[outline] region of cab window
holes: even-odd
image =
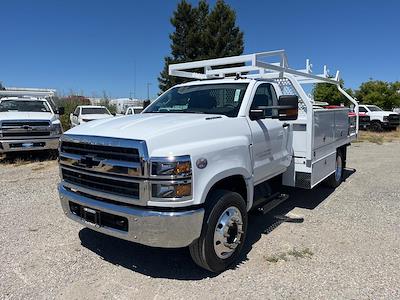
[[[258,86],[254,96],[252,104],[250,109],[256,109],[259,107],[272,106],[277,105],[277,97],[274,89],[272,84],[268,83],[265,83]],[[271,117],[276,114],[277,114],[277,110],[268,108],[265,112],[266,117]]]
[[[363,112],[364,113],[368,112],[366,108],[360,106],[359,108],[359,112]]]

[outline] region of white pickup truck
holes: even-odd
[[[98,120],[103,119],[112,118],[113,116],[110,112],[105,106],[100,106],[84,105],[82,106],[77,106],[73,113],[70,114],[70,117],[71,127],[74,127],[94,120]]]
[[[128,107],[126,110],[125,115],[129,115],[140,114],[144,109],[143,107],[139,106],[131,106],[133,107]]]
[[[351,130],[347,108],[330,109],[313,108],[313,102],[306,94],[300,85],[323,82],[334,84],[354,105],[358,114],[358,103],[339,86],[339,72],[335,78],[329,78],[326,69],[323,75],[313,75],[309,63],[305,71],[288,68],[285,51],[275,51],[174,65],[170,65],[170,74],[199,80],[175,86],[164,93],[140,114],[136,115],[92,122],[69,130],[61,138],[60,159],[61,180],[59,191],[63,211],[70,218],[94,230],[116,237],[155,247],[189,247],[192,258],[200,266],[213,272],[221,272],[237,261],[245,240],[248,221],[248,212],[253,209],[270,210],[285,199],[279,192],[281,185],[310,189],[324,181],[334,188],[342,181],[346,158],[346,148],[357,135],[358,125]],[[263,60],[279,57],[278,63],[268,63]],[[241,67],[227,67],[231,64],[245,64]],[[203,69],[204,73],[185,71]]]
[[[15,90],[8,90],[0,91],[0,95],[18,95],[0,98],[0,156],[10,152],[40,150],[57,150],[59,145],[59,139],[63,131],[59,116],[64,112],[63,108],[57,109],[53,102],[49,99],[43,97],[25,96],[21,95],[36,94],[43,94],[36,89],[33,91]]]
[[[392,111],[385,111],[375,105],[359,105],[359,109],[360,113],[364,113],[370,117],[370,124],[369,128],[375,131],[382,131],[382,129],[395,129],[400,123],[400,114]]]

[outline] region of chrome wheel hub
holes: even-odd
[[[214,249],[217,256],[222,259],[225,259],[231,256],[235,251],[237,247],[241,242],[241,238],[243,233],[243,224],[242,215],[240,211],[237,207],[231,206],[224,211],[219,218],[215,228],[214,235]]]
[[[342,165],[342,161],[341,156],[337,156],[336,162],[335,179],[338,183],[341,180],[342,176],[342,172],[343,170]]]

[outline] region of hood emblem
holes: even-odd
[[[85,155],[87,156],[82,156],[79,161],[79,165],[88,168],[92,168],[99,165],[100,161],[95,159],[97,157],[93,156]]]

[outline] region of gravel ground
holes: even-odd
[[[0,299],[75,299],[114,298],[121,299],[144,298],[245,298],[372,299],[400,299],[400,143],[395,142],[382,145],[366,143],[355,143],[349,150],[347,180],[334,191],[320,187],[310,191],[290,191],[291,199],[265,216],[250,215],[249,236],[241,263],[235,268],[218,275],[210,274],[197,267],[191,260],[187,249],[176,249],[170,250],[151,248],[113,238],[85,229],[64,217],[57,196],[58,169],[55,161],[33,163],[19,166],[0,164],[0,173],[0,294]],[[288,214],[303,215],[304,223],[280,222],[277,216]]]

